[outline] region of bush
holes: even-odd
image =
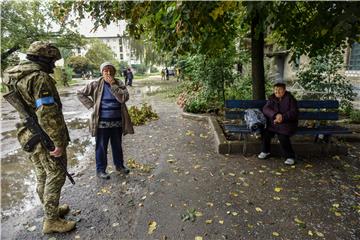
[[[337,51],[333,51],[333,52],[320,56],[311,59],[309,66],[301,69],[297,74],[300,85],[307,91],[311,94],[307,94],[307,98],[323,100],[331,99],[332,100],[336,99],[340,100],[340,106],[343,111],[348,112],[353,108],[351,102],[355,95],[352,89],[351,85],[340,72],[342,68],[343,61],[343,57],[341,53]]]
[[[143,64],[133,64],[131,65],[133,69],[134,69],[137,74],[145,74],[147,70],[147,66]]]
[[[156,120],[159,118],[156,112],[153,111],[151,106],[146,104],[147,103],[143,103],[140,109],[139,108],[135,106],[131,106],[129,109],[129,113],[132,123],[136,126],[145,124],[148,120]]]
[[[355,123],[360,124],[360,110],[353,110],[350,114],[350,118],[352,123]]]
[[[150,68],[150,73],[158,73],[159,71],[156,67],[152,66]]]

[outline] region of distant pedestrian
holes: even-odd
[[[295,154],[292,147],[291,143],[290,138],[295,132],[297,127],[298,121],[298,115],[299,113],[296,99],[292,95],[290,92],[286,91],[286,85],[283,83],[276,83],[274,86],[274,94],[272,94],[266,104],[263,108],[263,112],[266,117],[268,122],[268,126],[263,133],[262,138],[262,148],[261,152],[258,156],[259,159],[265,159],[270,156],[270,152],[271,140],[276,133],[280,142],[281,149],[286,160],[284,163],[288,165],[293,165],[295,162]]]
[[[165,68],[166,80],[169,80],[169,71],[167,67]]]
[[[116,170],[124,174],[128,174],[129,170],[125,167],[124,163],[122,145],[122,135],[133,134],[134,130],[125,102],[129,100],[129,94],[124,84],[119,80],[115,78],[115,67],[109,62],[105,62],[100,67],[100,72],[102,73],[102,77],[90,83],[82,89],[77,92],[77,96],[86,108],[93,108],[93,112],[90,125],[92,136],[94,136],[96,141],[96,170],[98,178],[109,179],[110,175],[106,172],[107,164],[107,152],[109,141],[110,139],[114,165]]]
[[[128,86],[132,86],[133,74],[130,68],[127,69],[127,74]]]
[[[126,86],[128,81],[127,74],[127,70],[125,67],[122,72],[124,79],[125,86]]]
[[[161,72],[161,80],[165,80],[165,69],[162,69]]]

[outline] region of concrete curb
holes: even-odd
[[[193,114],[187,113],[181,113],[184,118],[200,121],[208,121],[208,122],[212,129],[214,134],[214,143],[215,151],[220,154],[237,154],[242,153],[244,141],[240,140],[235,140],[231,141],[227,140],[215,116]],[[348,149],[344,146],[334,143],[329,146],[327,144],[317,143],[315,144],[311,141],[302,142],[301,140],[297,140],[294,136],[293,147],[297,155],[302,156],[320,156],[325,154],[329,155],[346,154]],[[258,140],[249,138],[247,146],[246,154],[256,154],[260,152],[261,146],[261,142]],[[271,146],[272,156],[281,156],[281,150],[279,144],[273,142]],[[355,140],[360,140],[360,136],[352,136]],[[350,139],[349,135],[340,136],[346,139]],[[351,134],[354,135],[359,135],[357,134]]]

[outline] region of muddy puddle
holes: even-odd
[[[16,214],[19,214],[30,209],[36,204],[40,204],[36,192],[36,178],[32,164],[29,159],[29,155],[21,150],[17,143],[17,148],[8,152],[2,156],[1,163],[1,218],[5,219],[9,216]],[[88,119],[75,118],[67,121],[67,125],[71,134],[72,140],[67,148],[68,164],[68,171],[75,174],[81,171],[89,162],[93,160],[95,141],[88,132]],[[11,145],[11,141],[9,140],[15,141],[16,137],[16,130],[1,132],[1,138],[3,143],[3,139]],[[2,150],[5,150],[7,144],[2,144]]]

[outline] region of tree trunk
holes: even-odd
[[[264,65],[264,34],[262,31],[257,34],[256,31],[260,22],[260,17],[258,12],[252,19],[251,26],[251,48],[252,70],[252,81],[253,99],[256,100],[265,99],[265,86]]]

